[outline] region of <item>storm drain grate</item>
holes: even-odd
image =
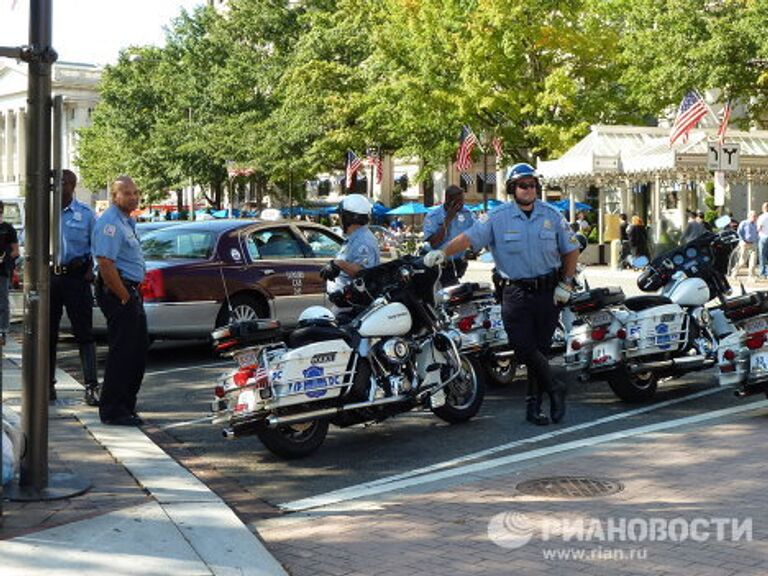
[[[537,479],[525,481],[516,486],[517,490],[528,495],[547,497],[572,498],[588,498],[611,495],[622,491],[625,487],[622,483],[613,480],[596,478],[571,476],[563,476]]]

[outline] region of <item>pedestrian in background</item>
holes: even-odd
[[[764,202],[762,206],[762,212],[758,217],[756,223],[758,234],[758,243],[760,270],[760,275],[763,279],[768,277],[768,202]]]
[[[701,219],[696,212],[690,211],[688,213],[688,223],[680,240],[680,244],[684,245],[699,237],[707,231],[703,223],[703,212]]]
[[[74,193],[77,182],[77,176],[71,170],[64,170],[62,176],[62,206],[59,235],[60,247],[59,261],[55,263],[52,269],[50,289],[50,360],[51,378],[49,398],[54,401],[57,396],[55,388],[55,372],[60,321],[65,308],[78,346],[85,389],[85,403],[97,407],[99,395],[95,345],[92,330],[92,319],[93,297],[91,287],[94,278],[91,239],[95,222],[95,217],[90,207],[76,199]]]
[[[101,421],[106,424],[135,426],[143,423],[136,412],[136,403],[145,370],[148,343],[147,322],[139,287],[144,277],[145,267],[135,222],[130,215],[139,206],[139,192],[133,180],[127,176],[120,176],[111,185],[111,205],[96,222],[93,234],[92,245],[97,264],[96,299],[107,321],[109,351],[106,362],[99,409]]]
[[[735,280],[741,268],[746,262],[748,267],[748,277],[753,278],[758,255],[757,252],[759,238],[757,224],[756,225],[757,218],[756,211],[750,210],[748,213],[747,218],[738,224],[737,233],[739,237],[739,250],[735,267],[731,272],[731,276]]]
[[[14,227],[10,224],[3,221],[4,204],[0,199],[0,345],[5,345],[6,340],[10,325],[10,312],[9,293],[11,280],[15,266],[15,262],[19,255],[19,242],[17,233]]]
[[[565,414],[565,383],[555,381],[547,356],[550,351],[552,337],[559,318],[559,307],[568,302],[572,291],[579,253],[579,243],[568,223],[555,208],[539,200],[541,187],[536,171],[530,164],[521,163],[510,167],[507,176],[507,193],[511,201],[493,210],[486,222],[479,222],[447,244],[443,250],[434,250],[425,256],[425,265],[432,266],[471,246],[477,251],[486,246],[490,247],[499,274],[502,293],[502,315],[510,346],[514,350],[517,361],[526,365],[528,373],[528,390],[526,398],[526,420],[534,424],[545,425],[550,421],[542,412],[542,392],[549,393],[551,421],[561,422]]]
[[[474,223],[472,213],[464,206],[464,190],[458,186],[452,185],[445,190],[443,205],[426,214],[423,224],[424,237],[433,249],[440,249],[453,239],[471,228]],[[465,252],[454,254],[443,267],[440,280],[443,287],[457,284],[466,271],[468,265],[466,259]]]
[[[627,232],[631,256],[635,258],[639,256],[649,256],[647,230],[642,219],[637,215],[633,215],[630,226],[627,228]]]

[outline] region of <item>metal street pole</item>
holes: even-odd
[[[52,46],[52,0],[30,0],[29,46],[21,49],[21,59],[28,63],[27,121],[26,126],[26,197],[24,291],[25,313],[22,353],[22,426],[26,441],[26,452],[21,461],[19,485],[11,487],[9,498],[17,500],[35,500],[61,498],[84,492],[91,485],[69,474],[58,475],[52,483],[48,475],[48,399],[50,382],[49,331],[51,165],[51,67],[58,57]],[[7,51],[0,51],[0,55],[7,55]]]

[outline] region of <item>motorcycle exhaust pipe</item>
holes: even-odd
[[[263,426],[263,420],[254,420],[250,421],[236,423],[229,427],[222,429],[222,436],[226,439],[231,440],[243,436],[254,435],[260,426]]]
[[[328,416],[332,416],[343,412],[360,408],[365,408],[400,402],[405,400],[406,396],[396,396],[394,397],[384,398],[373,401],[368,401],[345,405],[343,408],[329,408],[306,413],[287,416],[269,416],[266,420],[267,425],[271,427],[280,425],[293,424]]]
[[[512,350],[507,350],[509,351],[504,351],[496,352],[493,354],[493,358],[496,359],[505,359],[510,358],[515,356],[515,352]]]
[[[643,372],[673,369],[694,369],[714,366],[715,360],[709,359],[702,355],[688,357],[630,365],[630,371],[633,373],[639,373]]]

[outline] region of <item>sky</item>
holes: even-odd
[[[59,56],[59,61],[99,64],[115,63],[120,50],[131,45],[164,45],[164,28],[184,8],[190,11],[199,5],[205,4],[205,0],[52,0],[53,16],[53,46]],[[0,46],[18,46],[28,43],[29,25],[29,0],[8,0],[0,0]]]

